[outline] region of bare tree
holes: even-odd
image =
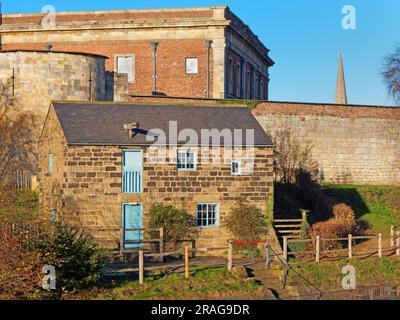
[[[305,175],[312,180],[317,180],[319,172],[317,160],[316,162],[312,156],[312,144],[306,141],[301,141],[295,131],[290,124],[287,123],[280,127],[280,129],[275,132],[270,134],[273,140],[275,147],[275,157],[274,161],[276,177],[283,183],[288,184],[299,183],[301,175]]]
[[[398,46],[393,53],[389,55],[384,59],[383,68],[382,74],[389,93],[396,103],[400,105],[400,46]]]

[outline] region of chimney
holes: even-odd
[[[140,126],[139,122],[134,122],[136,123],[126,124],[123,125],[124,129],[128,131],[128,135],[129,139],[133,138],[135,134],[134,130],[139,128]]]

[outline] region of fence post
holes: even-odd
[[[283,238],[283,259],[285,263],[288,261],[288,238],[289,237],[285,236]]]
[[[353,255],[352,248],[352,236],[350,233],[348,236],[348,255],[349,259],[352,259]]]
[[[161,256],[161,262],[164,262],[164,254],[163,256],[164,250],[164,230],[162,226],[159,230],[159,238],[160,236],[159,243],[159,249]]]
[[[396,251],[396,255],[399,256],[400,256],[400,231],[397,231],[396,234],[396,248],[397,246]]]
[[[301,208],[302,218],[303,222],[307,220],[307,215],[309,212],[308,210],[302,209]]]
[[[316,262],[319,263],[320,261],[320,237],[318,234],[316,237]]]
[[[189,278],[189,246],[186,245],[185,248],[185,277],[186,279]]]
[[[143,250],[139,250],[139,282],[142,286],[144,283],[144,254]]]
[[[382,235],[380,232],[378,235],[378,257],[381,258],[382,258]]]
[[[229,242],[228,249],[228,271],[230,272],[232,271],[233,261],[233,246],[231,242]]]
[[[394,238],[395,234],[394,230],[394,226],[392,224],[390,231],[390,241],[391,239],[390,244],[391,248],[394,247]]]
[[[270,255],[270,240],[271,239],[267,238],[266,243],[266,265],[269,269],[270,267],[271,262]]]

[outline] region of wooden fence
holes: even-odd
[[[278,238],[288,237],[289,238],[300,238],[301,234],[301,230],[303,223],[307,221],[307,215],[308,211],[301,209],[301,217],[297,218],[289,218],[275,217],[273,220],[273,226],[275,230],[276,234]],[[282,216],[288,216],[287,214]]]
[[[334,254],[336,253],[341,254],[346,253],[346,257],[350,259],[361,257],[375,255],[382,259],[384,253],[394,253],[398,256],[400,256],[400,232],[394,230],[394,226],[391,227],[390,244],[390,248],[384,248],[383,243],[383,237],[381,233],[375,236],[359,236],[350,234],[345,238],[322,238],[320,235],[310,239],[290,239],[287,237],[283,237],[283,259],[287,262],[290,256],[315,255],[315,262],[320,262],[324,254]],[[354,243],[365,240],[371,240],[375,239],[376,241],[375,249],[368,251],[356,251]],[[296,250],[290,251],[290,244],[303,244],[305,248],[304,250]],[[341,245],[346,244],[345,248],[335,248],[331,249],[327,247],[326,243],[332,244],[337,243]]]
[[[31,187],[36,187],[36,184],[35,177],[32,173],[32,172],[25,170],[16,170],[6,180],[6,186],[13,189],[20,190],[30,190],[33,188]]]

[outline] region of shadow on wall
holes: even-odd
[[[292,185],[275,183],[275,215],[278,215],[290,218],[294,217],[298,217],[301,209],[305,209],[310,211],[309,218],[309,223],[313,224],[317,222],[326,221],[332,217],[332,211],[334,206],[341,203],[346,204],[352,208],[356,215],[356,220],[370,212],[362,197],[356,189],[351,187],[341,188],[339,186],[329,187],[322,187],[318,184],[310,181],[309,183],[300,185]]]

